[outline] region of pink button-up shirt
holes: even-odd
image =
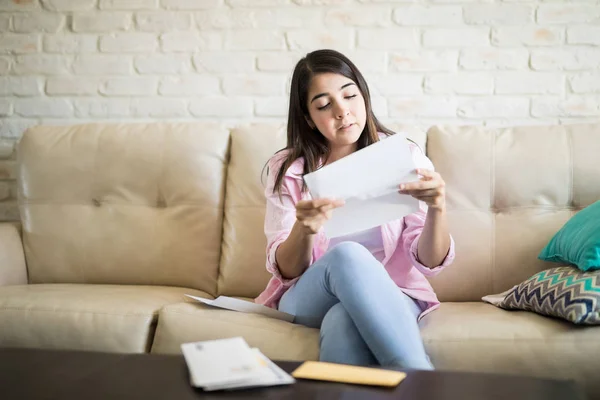
[[[400,219],[389,222],[381,226],[381,231],[385,256],[382,262],[390,277],[403,292],[419,302],[423,311],[418,319],[440,306],[437,297],[425,276],[435,276],[445,267],[452,263],[454,256],[454,241],[452,237],[449,252],[440,266],[429,268],[418,261],[417,246],[426,219],[427,205],[423,202],[419,202],[419,210]],[[287,239],[296,220],[295,206],[298,201],[312,198],[308,192],[302,192],[304,159],[297,159],[286,172],[281,188],[281,198],[273,190],[276,174],[284,160],[286,152],[282,151],[270,159],[268,163],[269,172],[265,192],[267,202],[264,228],[267,239],[267,252],[266,268],[273,275],[264,291],[254,301],[276,309],[282,296],[300,278],[288,279],[282,277],[277,265],[275,254],[278,247]],[[317,235],[312,252],[311,265],[325,253],[329,246],[329,240],[321,230]],[[433,165],[416,144],[408,143],[416,168],[433,169]]]

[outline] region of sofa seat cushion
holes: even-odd
[[[0,287],[0,347],[18,347],[83,350],[130,353],[148,352],[151,345],[159,309],[166,305],[185,301],[184,294],[188,293],[202,297],[211,298],[206,293],[196,290],[174,287],[154,286],[101,285],[81,284],[34,284]]]
[[[594,355],[600,353],[600,326],[578,326],[565,321],[548,317],[525,311],[507,311],[485,303],[476,303],[443,303],[439,309],[426,316],[421,322],[421,330],[426,349],[434,365],[440,369],[505,373],[552,378],[574,379],[581,383],[590,396],[592,392],[600,398],[600,382],[597,378],[597,374],[600,369],[600,359]]]
[[[176,354],[181,352],[180,347],[181,343],[210,340],[239,336],[243,337],[250,346],[259,348],[266,356],[274,360],[318,360],[319,346],[319,330],[255,314],[245,313],[221,309],[198,303],[183,303],[166,306],[159,311],[158,325],[151,353]],[[246,298],[240,298],[246,300],[251,300]]]

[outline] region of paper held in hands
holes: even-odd
[[[331,219],[324,224],[324,232],[330,238],[346,235],[372,228],[405,216],[418,210],[418,201],[412,197],[398,193],[400,184],[419,180],[405,134],[397,133],[345,157],[303,177],[313,199],[328,197],[345,200],[345,205],[333,211]]]
[[[208,305],[221,308],[240,312],[261,314],[273,318],[279,319],[290,322],[293,322],[295,316],[262,305],[247,301],[224,296],[220,296],[213,300],[198,297],[186,294],[185,296]]]

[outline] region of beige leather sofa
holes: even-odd
[[[18,146],[21,225],[0,224],[0,347],[68,348],[99,351],[177,353],[182,342],[241,336],[273,359],[317,359],[319,331],[260,316],[210,308],[185,298],[184,293],[212,298],[221,294],[251,299],[261,291],[269,277],[264,268],[264,200],[260,174],[267,157],[284,144],[285,136],[279,126],[251,125],[228,129],[215,123],[173,124],[108,124],[33,128],[26,132]],[[433,363],[440,369],[499,372],[576,379],[582,383],[590,395],[600,397],[600,358],[600,327],[581,327],[529,313],[504,311],[479,301],[483,295],[498,293],[550,265],[535,259],[541,248],[572,214],[600,198],[600,124],[487,130],[479,127],[432,127],[427,134],[426,151],[448,184],[449,219],[458,250],[455,264],[431,281],[443,302],[442,307],[422,320],[422,334]],[[424,136],[416,139],[425,146]]]

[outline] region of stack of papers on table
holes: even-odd
[[[190,373],[191,385],[209,391],[248,388],[253,387],[283,385],[295,383],[295,379],[280,368],[255,348],[250,348],[242,337],[232,338],[181,344],[181,348]]]

